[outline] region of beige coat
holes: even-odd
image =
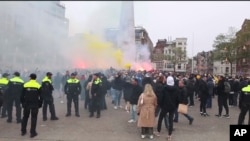
[[[155,111],[157,104],[157,97],[155,95],[151,96],[147,96],[143,94],[141,94],[139,98],[137,108],[138,106],[138,111],[140,114],[138,118],[138,127],[154,127],[156,122],[155,121]],[[142,101],[143,98],[143,103]]]

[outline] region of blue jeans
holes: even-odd
[[[130,109],[131,119],[133,119],[135,122],[137,118],[137,105],[130,105]]]
[[[111,96],[112,100],[113,103],[115,100],[115,89],[111,88],[110,91]]]
[[[120,103],[122,95],[122,91],[120,90],[115,90],[114,88],[114,96],[115,100],[114,98],[115,106],[120,106]]]

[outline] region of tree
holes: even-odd
[[[236,63],[236,48],[237,50],[236,45],[236,29],[232,27],[229,27],[228,32],[229,33],[223,34],[222,33],[217,36],[216,37],[214,41],[213,47],[215,48],[213,54],[213,60],[219,60],[223,62],[231,64],[230,65],[230,69],[231,75],[232,77],[232,65],[235,61]]]

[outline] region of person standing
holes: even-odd
[[[144,92],[140,95],[137,106],[138,108],[139,117],[138,118],[138,122],[137,126],[140,127],[141,127],[141,138],[145,138],[146,134],[148,134],[150,139],[153,139],[153,128],[155,125],[155,112],[157,104],[157,98],[155,94],[151,85],[152,84],[145,84]]]
[[[10,123],[12,122],[12,117],[13,103],[15,103],[16,111],[16,119],[17,123],[21,123],[21,104],[20,99],[22,91],[23,93],[23,89],[24,81],[20,78],[20,74],[19,72],[15,72],[13,78],[11,78],[8,84],[7,93],[7,105],[8,117],[7,122]]]
[[[238,125],[242,125],[244,122],[245,117],[247,112],[249,112],[248,123],[249,126],[250,124],[250,81],[248,81],[248,85],[247,86],[242,88],[239,98],[239,104],[240,112],[238,120]]]
[[[225,79],[222,75],[221,77],[220,75],[217,88],[218,98],[218,104],[219,110],[217,115],[214,115],[220,118],[222,117],[221,113],[222,114],[223,107],[225,108],[226,112],[225,116],[224,114],[223,116],[227,118],[231,118],[229,116],[229,109],[227,101],[228,97],[228,93],[226,92],[225,91]]]
[[[64,91],[64,87],[66,84],[68,79],[69,81],[70,77],[70,72],[67,70],[65,74],[62,78],[61,81],[62,87],[62,91]],[[64,100],[63,102],[64,98],[64,95],[61,96],[61,95],[58,97],[63,99],[61,100],[60,103],[64,103]]]
[[[6,94],[7,86],[9,82],[8,78],[9,74],[8,73],[4,73],[2,76],[2,78],[0,80],[0,104],[1,118],[3,118],[7,117],[7,100],[6,96],[7,96]]]
[[[79,110],[79,96],[81,92],[81,85],[79,80],[77,79],[76,78],[76,73],[72,73],[71,76],[71,78],[67,80],[67,81],[64,87],[64,91],[67,96],[67,112],[66,117],[72,116],[71,115],[71,106],[73,100],[74,103],[75,111],[75,115],[76,117],[80,117]]]
[[[131,119],[127,122],[132,123],[136,122],[137,118],[137,103],[139,98],[143,91],[143,89],[138,83],[139,80],[135,78],[133,78],[132,81],[132,93],[129,99],[130,111],[130,113]]]
[[[173,119],[174,113],[176,110],[179,102],[178,91],[177,87],[175,86],[175,82],[173,77],[172,76],[168,76],[167,79],[167,85],[164,87],[163,92],[162,101],[161,99],[159,105],[161,106],[161,110],[158,121],[157,130],[158,131],[157,135],[159,136],[161,129],[162,121],[166,115],[167,113],[168,115],[168,120],[169,124],[167,140],[171,140],[172,136],[173,126]]]
[[[93,76],[93,82],[90,88],[91,90],[90,101],[91,99],[90,113],[89,117],[93,117],[94,115],[95,110],[97,113],[96,118],[100,118],[101,114],[101,105],[102,89],[102,81],[99,77],[99,74],[97,73],[96,72]]]
[[[40,108],[42,107],[43,100],[41,96],[41,86],[36,80],[37,77],[36,74],[32,73],[31,75],[30,73],[30,80],[24,84],[23,91],[23,92],[21,95],[21,102],[23,109],[23,115],[21,127],[21,135],[23,136],[26,134],[27,130],[26,130],[29,117],[29,116],[31,112],[31,120],[30,137],[32,138],[36,136],[37,136],[36,128],[37,122],[37,117],[39,109]]]
[[[49,105],[49,109],[51,114],[51,120],[57,120],[60,118],[56,117],[56,115],[54,103],[53,92],[54,88],[52,84],[52,74],[51,72],[47,72],[46,75],[46,77],[42,79],[41,94],[42,96],[44,101],[43,106],[43,121],[46,121],[47,119],[47,108]]]
[[[207,117],[208,116],[209,116],[206,111],[206,105],[209,94],[207,82],[207,78],[208,77],[204,76],[199,80],[198,79],[199,83],[199,88],[200,104],[200,112],[201,116]]]

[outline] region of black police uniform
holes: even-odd
[[[20,74],[19,72],[15,72],[14,74],[15,76],[11,79],[10,80],[8,84],[8,88],[6,92],[7,94],[7,105],[8,117],[7,122],[12,122],[12,117],[13,103],[15,103],[16,111],[16,117],[17,123],[21,123],[21,104],[20,99],[22,91],[23,93],[23,89],[24,81],[20,78]]]
[[[40,107],[41,109],[43,101],[43,100],[41,96],[41,86],[36,80],[36,74],[31,74],[30,76],[31,80],[24,84],[24,89],[22,94],[21,95],[21,102],[23,109],[23,115],[21,127],[22,136],[25,135],[27,130],[26,130],[28,119],[31,112],[31,121],[30,136],[31,138],[36,136],[37,134],[36,130],[37,118],[38,112]]]
[[[52,84],[51,78],[48,78],[52,76],[52,73],[50,72],[48,72],[46,77],[42,80],[41,91],[41,95],[43,99],[43,120],[46,121],[47,119],[47,108],[49,105],[49,109],[51,114],[51,120],[58,120],[58,118],[56,116],[54,102],[53,95],[52,95],[54,88]]]
[[[250,82],[248,82],[248,86],[242,88],[239,99],[239,107],[241,111],[240,112],[238,120],[238,124],[241,125],[243,124],[247,111],[249,112],[249,116],[248,125],[250,125]]]
[[[102,82],[100,78],[99,77],[98,78],[99,74],[93,74],[97,76],[97,77],[93,82],[91,88],[91,97],[90,102],[91,100],[90,104],[91,102],[90,107],[90,117],[93,117],[94,115],[95,110],[97,112],[97,116],[95,117],[100,118],[101,102],[102,93],[101,90]]]
[[[71,116],[71,106],[73,100],[74,103],[75,111],[75,115],[78,117],[80,117],[79,112],[79,96],[81,92],[81,85],[79,80],[75,78],[69,78],[71,79],[68,79],[64,87],[64,91],[67,96],[67,112],[66,117]],[[76,76],[76,74],[74,73],[71,74],[72,77]]]
[[[8,73],[4,73],[2,76],[2,78],[0,80],[0,104],[1,118],[3,118],[7,117],[7,101],[6,94],[7,86],[9,81],[8,78],[9,74]]]

